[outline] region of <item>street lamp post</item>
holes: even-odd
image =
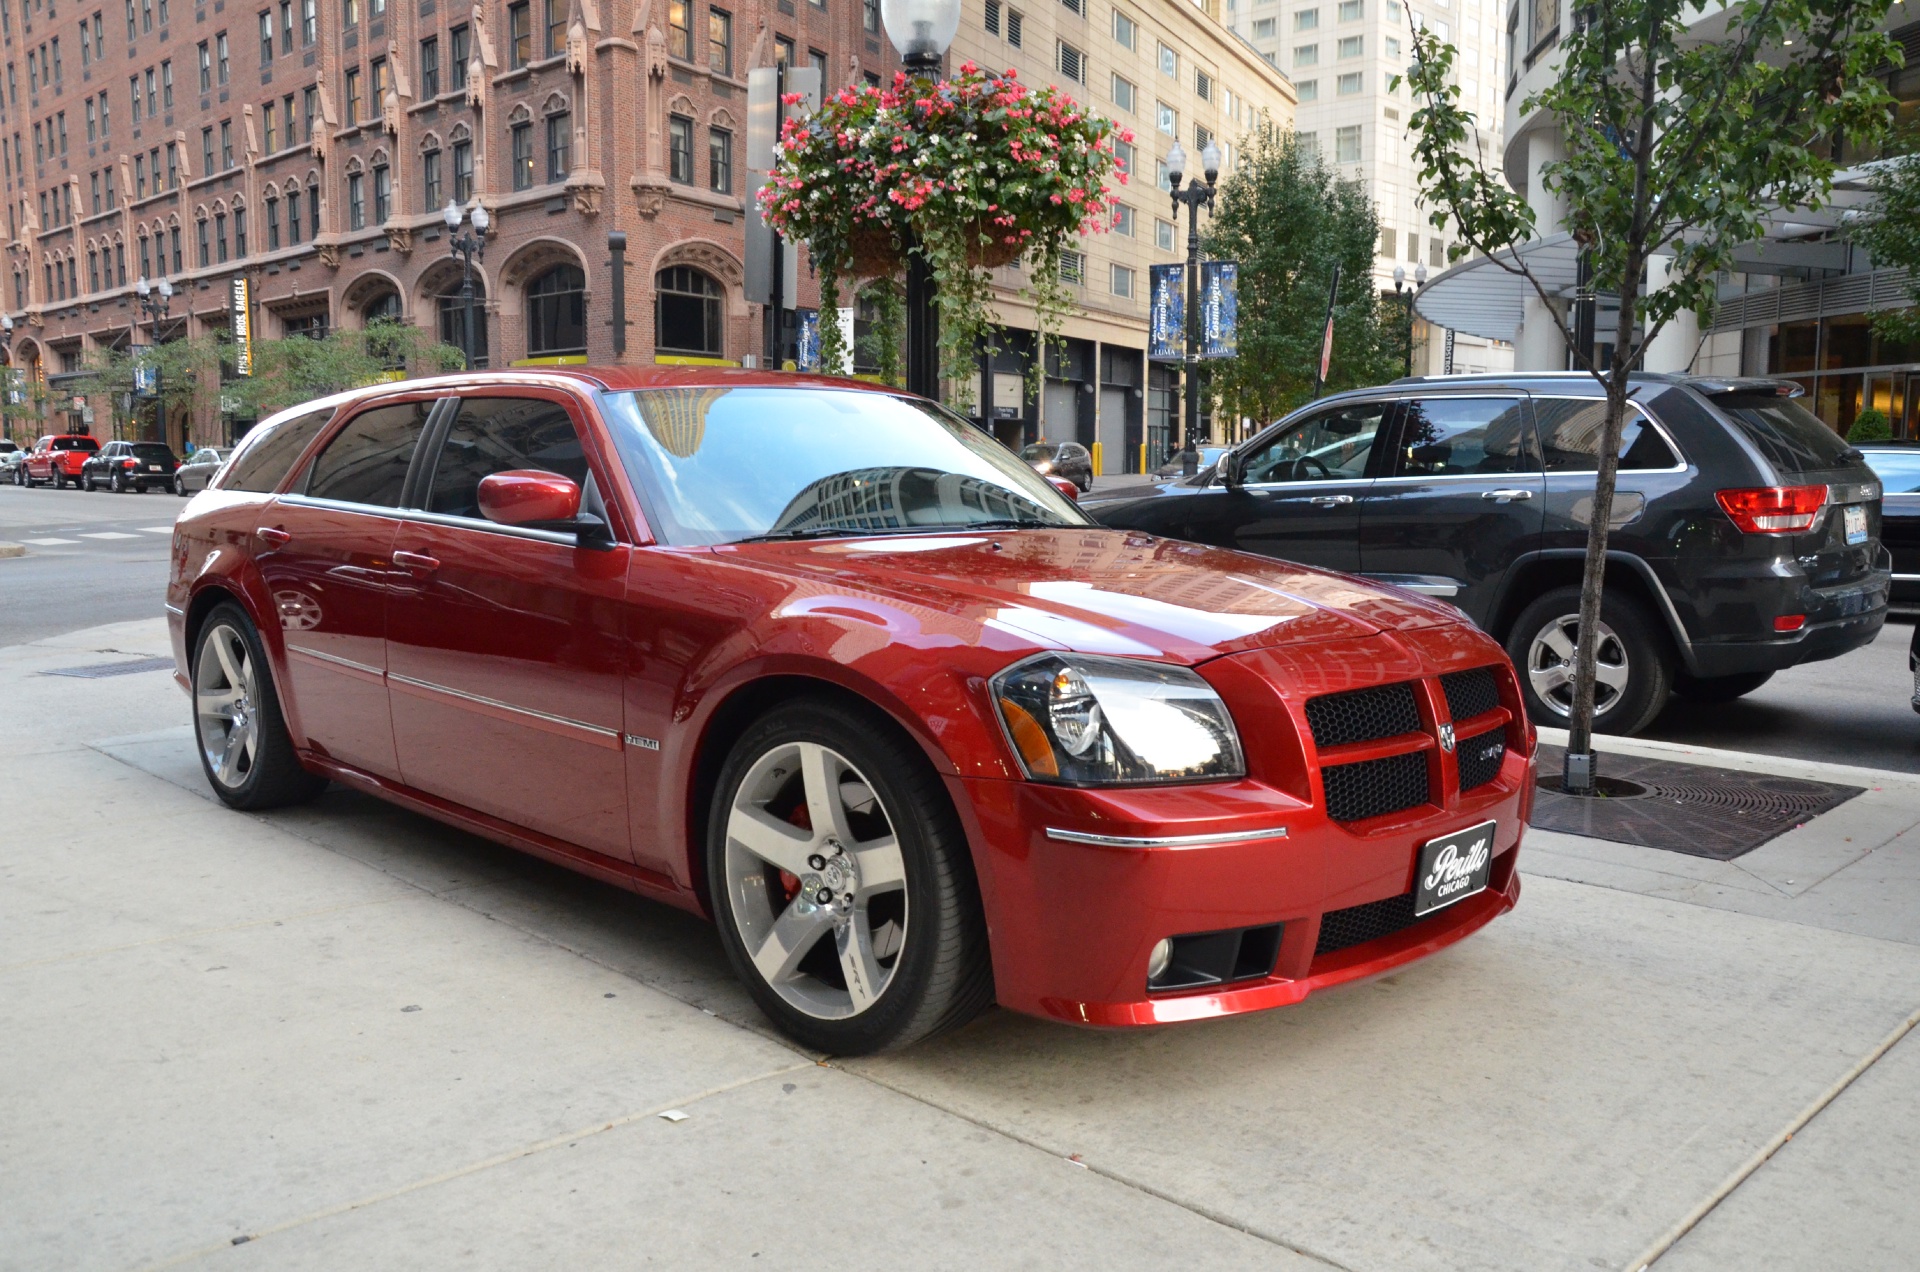
[[[1184,185],[1187,155],[1179,142],[1175,142],[1167,158],[1171,200],[1176,223],[1181,205],[1187,207],[1189,226],[1187,247],[1184,379],[1184,421],[1181,454],[1194,448],[1199,427],[1199,389],[1198,385],[1200,322],[1199,305],[1200,239],[1198,231],[1198,212],[1203,205],[1212,210],[1221,158],[1217,145],[1209,139],[1201,154],[1202,177]]]
[[[0,314],[0,341],[5,345],[5,383],[0,390],[0,406],[12,407],[13,379],[17,372],[13,365],[11,347],[15,326],[13,319],[7,314]],[[10,437],[12,424],[11,416],[8,412],[0,421],[0,436]]]
[[[168,318],[174,290],[169,280],[163,278],[151,285],[143,275],[136,279],[135,287],[139,311],[148,321],[151,343],[157,346],[160,342],[159,333],[162,322]],[[164,441],[166,434],[163,403],[156,391],[155,397],[156,431]]]
[[[464,210],[451,197],[442,214],[451,238],[450,250],[463,261],[463,278],[461,295],[462,313],[462,351],[466,370],[473,370],[475,341],[474,312],[474,262],[482,257],[490,218],[485,208],[476,199],[470,210]],[[471,223],[472,233],[463,235],[459,232],[464,218]]]
[[[959,0],[881,0],[881,22],[911,76],[930,79],[938,76],[944,54],[957,33],[961,6]],[[915,245],[908,245],[905,293],[906,375],[908,391],[931,399],[939,397],[939,336],[936,288],[932,267]]]
[[[1414,275],[1414,286],[1412,291],[1403,291],[1408,276],[1404,266],[1396,265],[1392,273],[1396,297],[1401,299],[1405,307],[1406,329],[1404,357],[1405,374],[1410,377],[1413,373],[1413,302],[1418,290],[1427,281],[1428,271],[1424,265],[1417,265]]]

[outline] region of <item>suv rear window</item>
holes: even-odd
[[[50,450],[73,450],[96,451],[100,449],[97,441],[89,437],[58,437],[51,439]]]
[[[221,489],[259,493],[270,492],[278,488],[294,462],[332,417],[332,411],[318,411],[288,419],[270,427],[259,428],[248,434],[221,484]]]
[[[161,461],[172,460],[174,457],[170,447],[163,443],[134,443],[131,450],[135,455],[147,460]]]
[[[1781,475],[1844,468],[1849,464],[1849,445],[1831,428],[1794,400],[1759,394],[1731,394],[1710,399],[1760,451],[1763,456]]]

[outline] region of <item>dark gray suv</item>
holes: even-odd
[[[1251,551],[1390,582],[1452,601],[1505,644],[1518,670],[1531,715],[1539,724],[1563,724],[1571,708],[1571,661],[1604,407],[1600,387],[1585,374],[1513,374],[1409,380],[1317,401],[1264,430],[1194,478],[1101,493],[1084,504],[1103,523]],[[1699,701],[1728,701],[1756,689],[1779,669],[1844,653],[1874,639],[1885,618],[1891,574],[1880,539],[1880,485],[1861,455],[1796,401],[1800,387],[1784,381],[1643,375],[1635,377],[1611,525],[1599,661],[1596,727],[1627,734],[1649,725],[1673,691]]]

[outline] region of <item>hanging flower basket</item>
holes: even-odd
[[[1074,300],[1058,279],[1059,252],[1074,236],[1110,228],[1113,204],[1108,179],[1127,180],[1115,157],[1115,141],[1132,141],[1132,135],[1050,88],[1029,89],[1011,71],[997,76],[966,62],[953,79],[935,84],[898,74],[890,88],[844,89],[811,116],[787,121],[773,176],[760,193],[765,217],[788,239],[806,241],[821,280],[823,309],[837,306],[841,278],[892,277],[904,268],[908,251],[922,254],[934,274],[940,312],[943,375],[960,395],[971,381],[976,345],[991,331],[991,270],[1028,256],[1033,262],[1030,288],[1043,338],[1054,337]],[[823,324],[823,361],[839,364],[837,324]]]

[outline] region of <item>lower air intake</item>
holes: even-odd
[[[1329,912],[1323,915],[1315,953],[1316,957],[1358,946],[1396,933],[1418,922],[1414,915],[1414,895],[1411,891],[1402,895]]]

